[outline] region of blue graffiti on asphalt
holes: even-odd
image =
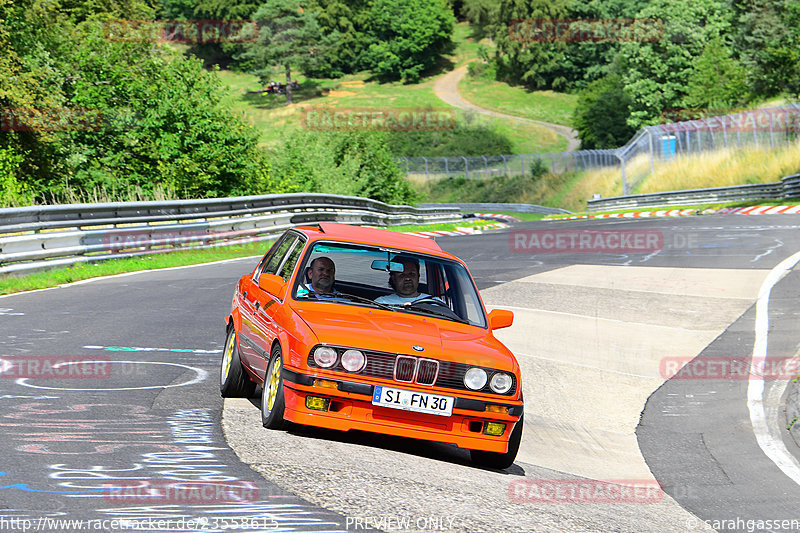
[[[44,493],[70,494],[106,492],[115,490],[119,490],[116,488],[108,488],[84,490],[46,490],[30,488],[27,483],[19,483],[17,484],[0,486],[0,490],[15,488],[19,490],[27,492]],[[0,472],[0,476],[8,475],[4,472]]]

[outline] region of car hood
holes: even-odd
[[[366,310],[354,306],[346,311],[332,305],[322,313],[317,309],[295,309],[298,314],[314,333],[320,343],[357,348],[367,350],[412,355],[502,369],[511,370],[516,367],[516,362],[508,349],[485,329],[455,322],[400,312],[389,312],[381,310]]]

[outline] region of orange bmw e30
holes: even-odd
[[[512,353],[491,332],[512,325],[513,313],[497,309],[488,314],[464,261],[443,251],[434,240],[385,230],[330,223],[288,229],[271,247],[251,273],[241,277],[234,292],[220,374],[220,386],[223,397],[251,396],[259,384],[263,390],[261,403],[262,423],[267,428],[278,429],[288,422],[339,430],[360,430],[454,444],[470,450],[473,463],[501,469],[512,465],[521,441],[523,414],[520,366]]]

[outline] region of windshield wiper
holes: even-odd
[[[336,292],[335,296],[339,296],[344,297],[356,302],[363,303],[375,306],[379,308],[392,311],[396,311],[396,309],[388,305],[376,302],[373,300],[353,294],[340,292]]]

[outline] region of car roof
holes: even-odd
[[[441,249],[434,239],[416,235],[412,235],[382,229],[327,222],[321,222],[312,226],[301,226],[293,228],[304,233],[315,240],[331,239],[364,244],[368,244],[438,255],[455,259],[455,257]]]

